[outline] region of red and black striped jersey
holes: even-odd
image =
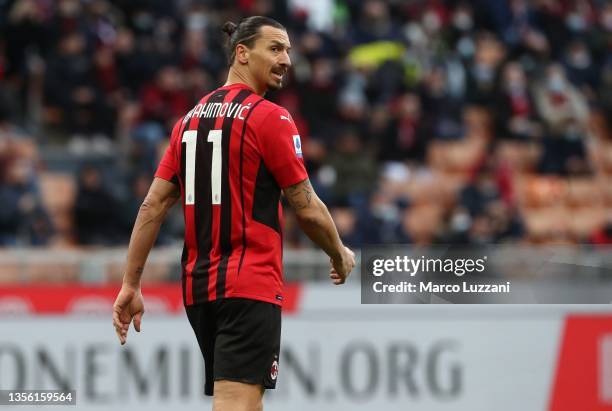
[[[181,190],[185,224],[185,242],[181,261],[182,269],[183,298],[186,306],[228,297],[243,297],[282,305],[282,207],[280,201],[281,189],[307,179],[303,160],[299,134],[289,113],[283,108],[261,97],[246,85],[239,83],[219,88],[207,95],[173,127],[170,143],[154,176],[179,184]]]

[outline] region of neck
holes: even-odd
[[[232,85],[237,83],[241,83],[246,85],[252,88],[258,95],[263,96],[267,90],[266,88],[259,85],[257,83],[249,73],[238,69],[234,67],[236,66],[231,66],[228,75],[227,80],[224,86]]]

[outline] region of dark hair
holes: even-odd
[[[227,44],[228,58],[228,63],[231,67],[235,58],[235,49],[238,44],[242,44],[249,48],[252,48],[259,35],[260,28],[263,26],[269,26],[280,29],[286,30],[284,26],[275,20],[264,16],[252,16],[241,20],[238,24],[229,21],[224,24],[222,29],[229,37]]]

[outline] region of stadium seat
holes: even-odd
[[[588,120],[588,129],[590,133],[596,141],[606,141],[610,133],[608,126],[608,121],[604,113],[600,111],[595,110],[590,113]]]
[[[532,243],[541,244],[563,244],[570,243],[569,238],[570,231],[569,228],[569,221],[570,215],[564,207],[556,206],[550,207],[524,210],[524,215],[528,236],[528,241]]]
[[[450,142],[435,141],[431,143],[428,154],[429,159],[429,163],[433,169],[444,172],[460,173],[468,176],[478,165],[485,154],[486,147],[486,143],[482,140],[474,138]]]
[[[408,209],[404,214],[402,224],[404,231],[408,233],[413,243],[418,244],[431,244],[440,225],[443,213],[442,207],[438,205],[430,204],[432,205],[415,206]]]
[[[601,192],[603,203],[608,209],[612,209],[612,178],[606,177],[608,176],[604,176],[597,179],[598,190]]]
[[[535,168],[537,161],[540,156],[541,148],[536,144],[513,141],[504,141],[497,144],[495,155],[496,155],[497,163],[507,165],[513,173],[525,173],[532,172]]]
[[[448,206],[454,201],[457,191],[460,185],[452,180],[447,180],[446,176],[453,174],[434,173],[423,176],[417,176],[409,180],[405,187],[405,192],[413,205],[441,204]]]
[[[519,205],[526,208],[549,208],[561,204],[564,200],[567,190],[567,182],[559,177],[545,176],[528,176],[526,177],[519,177],[515,179],[515,183]]]
[[[486,107],[473,106],[465,108],[463,115],[463,120],[465,128],[465,139],[474,139],[484,141],[488,141],[491,137],[491,117],[489,112]]]
[[[571,178],[567,180],[567,190],[565,199],[567,206],[574,208],[585,208],[592,207],[596,208],[602,204],[603,194],[600,190],[600,186],[596,180],[592,178]]]
[[[608,177],[608,178],[612,177],[612,143],[604,141],[593,141],[591,145],[591,156],[594,163],[596,169],[599,173]]]
[[[602,207],[584,207],[577,210],[573,210],[570,215],[568,220],[570,233],[574,240],[580,242],[586,242],[593,233],[595,231],[602,227],[606,220],[606,209]]]

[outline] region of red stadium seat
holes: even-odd
[[[442,142],[440,141],[432,142],[429,148],[428,156],[430,165],[433,169],[444,172],[459,173],[465,175],[472,173],[482,160],[486,150],[486,142],[476,138],[472,138],[454,142]]]
[[[569,217],[569,226],[570,232],[574,240],[580,242],[588,241],[589,238],[594,232],[602,227],[606,220],[606,209],[602,207],[586,207],[572,211]]]
[[[575,208],[588,208],[601,206],[603,198],[603,194],[600,190],[600,187],[597,181],[593,178],[571,178],[567,180],[566,204],[570,207]]]
[[[510,170],[516,173],[525,173],[532,172],[535,168],[536,163],[540,155],[541,148],[535,144],[511,141],[505,141],[498,144],[495,155],[498,164],[504,164],[508,166]]]
[[[528,237],[528,241],[539,244],[562,244],[571,243],[569,236],[570,232],[569,227],[569,221],[570,215],[564,207],[554,206],[553,207],[533,209],[528,209],[524,210],[524,214]]]
[[[530,176],[528,177],[518,178],[515,180],[517,191],[517,197],[520,205],[527,208],[548,208],[556,206],[563,202],[567,191],[567,185],[566,181],[558,177],[542,176]]]
[[[415,244],[431,244],[440,225],[443,213],[443,209],[440,205],[432,205],[414,206],[408,209],[404,214],[402,221],[403,228],[410,236],[410,237]]]
[[[408,181],[404,188],[406,194],[413,205],[420,205],[435,204],[449,206],[452,204],[456,196],[457,191],[460,186],[457,182],[457,179],[446,179],[449,174],[435,173],[426,176],[413,178]]]

